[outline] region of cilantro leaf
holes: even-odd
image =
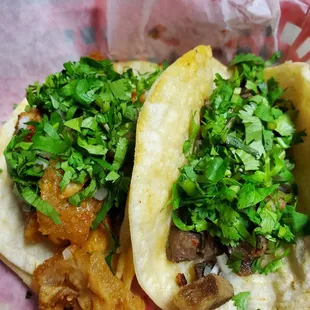
[[[246,143],[248,144],[254,140],[260,140],[262,136],[262,131],[263,129],[261,121],[258,117],[252,116],[254,111],[255,111],[255,106],[251,105],[247,106],[245,106],[244,111],[242,110],[239,112],[240,116],[245,124],[246,134]]]
[[[285,114],[281,116],[275,121],[276,126],[275,130],[281,135],[284,136],[288,136],[292,135],[295,131],[295,128],[293,123],[290,117],[286,114]]]
[[[248,303],[248,299],[250,296],[250,292],[248,291],[244,292],[241,292],[236,295],[233,296],[232,299],[234,302],[234,304],[237,308],[237,310],[247,310]]]
[[[58,214],[54,208],[47,202],[41,199],[30,187],[27,187],[22,190],[21,195],[25,201],[29,204],[33,206],[40,212],[50,218],[56,224],[61,224],[61,221]]]
[[[229,63],[229,67],[234,66],[241,63],[252,62],[256,64],[264,65],[264,60],[261,58],[252,54],[241,54],[243,53],[236,55],[233,60]]]
[[[48,136],[35,135],[32,140],[33,142],[32,147],[34,150],[38,150],[52,154],[60,154],[66,152],[71,146],[70,141],[61,139],[56,140]]]
[[[195,226],[193,225],[188,225],[183,222],[179,217],[177,213],[177,211],[173,210],[172,213],[172,219],[174,223],[176,226],[177,227],[181,230],[185,231],[189,231],[193,230]]]
[[[127,152],[129,144],[129,143],[128,139],[124,138],[120,138],[116,146],[116,152],[115,150],[114,160],[112,166],[115,170],[118,170],[122,165],[125,159]]]
[[[268,188],[256,188],[254,184],[252,183],[246,183],[242,188],[240,191],[239,195],[238,208],[241,209],[247,208],[255,205],[259,203],[264,200],[264,199],[275,191],[279,186],[280,185],[276,184]]]
[[[87,150],[88,153],[94,155],[104,155],[107,153],[108,149],[102,145],[95,145],[89,144],[83,137],[79,135],[77,140],[77,144],[84,149]]]
[[[297,212],[294,210],[296,209],[291,206],[286,206],[285,210],[284,208],[284,213],[282,217],[283,223],[284,223],[289,226],[291,230],[295,235],[302,236],[307,234],[307,232],[310,222],[309,224],[309,219],[307,215],[303,214],[304,213]]]
[[[240,149],[236,151],[236,154],[239,156],[243,163],[245,167],[245,171],[253,170],[257,170],[259,167],[260,162],[252,155]]]
[[[81,127],[83,120],[82,116],[77,118],[71,119],[65,122],[64,124],[65,126],[75,130],[79,132],[81,132]]]
[[[110,181],[115,182],[118,178],[119,180],[120,175],[115,171],[111,171],[106,177],[106,179],[105,177],[106,181]]]
[[[281,255],[267,263],[264,267],[262,264],[262,259],[260,258],[256,259],[252,264],[252,268],[253,272],[259,272],[257,273],[268,275],[269,273],[278,271],[282,266],[283,264],[282,259],[286,257],[290,254],[290,249],[288,248],[284,251],[283,251]]]
[[[190,126],[189,133],[189,138],[184,142],[183,149],[183,153],[186,155],[188,155],[192,147],[194,140],[195,140],[198,133],[200,127],[199,124],[196,123],[195,118],[196,112],[192,113],[192,114]]]
[[[103,83],[102,82],[98,80],[84,79],[80,79],[76,84],[75,90],[73,95],[76,100],[80,103],[86,105],[88,105],[94,101],[97,97],[96,92],[100,87]]]
[[[126,79],[120,79],[109,84],[110,89],[114,96],[116,98],[120,100],[127,100],[131,98],[131,95],[129,91],[130,88]]]
[[[112,208],[114,199],[114,194],[110,194],[110,195],[106,201],[104,201],[101,208],[97,214],[92,224],[92,229],[95,230],[98,226],[105,218],[110,209]]]
[[[281,58],[281,53],[280,51],[276,51],[265,63],[265,67],[268,67],[275,63],[275,62]]]
[[[228,158],[222,159],[221,157],[217,156],[213,158],[208,162],[208,168],[206,169],[205,176],[212,182],[216,183],[221,179],[223,178],[227,169],[229,164],[229,160]]]

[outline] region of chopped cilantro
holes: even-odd
[[[38,211],[51,218],[56,224],[60,224],[61,222],[59,216],[53,207],[48,203],[40,198],[30,187],[27,187],[22,190],[21,195],[26,202],[32,206],[34,206]]]
[[[61,178],[60,189],[62,192],[71,181],[83,185],[79,192],[68,198],[69,202],[77,207],[86,199],[94,196],[98,188],[107,188],[109,198],[105,200],[93,224],[93,228],[97,227],[104,219],[111,208],[116,207],[122,215],[125,204],[133,163],[135,133],[138,114],[142,106],[141,95],[150,88],[162,70],[158,68],[153,73],[135,74],[131,68],[122,74],[113,71],[113,66],[110,60],[98,61],[85,57],[77,62],[69,62],[64,64],[64,70],[49,76],[43,84],[36,83],[27,88],[27,98],[29,105],[26,110],[28,112],[35,108],[39,110],[42,120],[27,123],[35,130],[21,129],[17,131],[5,150],[5,156],[9,173],[15,184],[15,187],[26,202],[50,218],[56,223],[60,223],[60,219],[54,208],[40,198],[39,182],[46,166],[53,162]]]
[[[236,295],[232,297],[232,299],[234,302],[234,304],[237,308],[237,310],[247,310],[248,303],[248,299],[250,296],[250,292],[248,291],[244,292],[241,292]]]
[[[246,244],[255,248],[260,237],[268,242],[266,257],[276,252],[282,247],[295,243],[296,236],[301,236],[310,233],[308,216],[296,211],[297,198],[294,178],[291,171],[295,167],[287,155],[287,151],[293,144],[302,142],[305,131],[296,132],[292,119],[296,113],[292,103],[281,99],[283,91],[274,77],[265,82],[263,69],[278,59],[278,53],[265,63],[263,59],[251,54],[238,54],[230,64],[233,71],[230,79],[225,80],[217,73],[215,81],[216,87],[209,99],[210,103],[201,110],[202,120],[200,126],[195,123],[193,115],[188,138],[184,143],[183,152],[187,159],[187,164],[180,168],[180,175],[172,188],[172,197],[170,202],[173,208],[172,220],[179,229],[186,231],[208,231],[213,237],[217,237],[222,245],[232,248]],[[253,262],[252,271],[266,274],[278,270],[281,266],[281,260],[289,253],[284,249],[284,253],[263,266],[260,258]],[[237,274],[241,268],[244,257],[231,253],[228,258],[229,265]],[[248,293],[235,296],[235,301],[243,310]],[[202,135],[197,138],[199,131]]]

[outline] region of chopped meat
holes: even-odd
[[[15,131],[16,131],[22,128],[24,129],[28,129],[30,131],[25,138],[25,142],[30,142],[33,135],[34,135],[35,127],[32,125],[28,125],[25,123],[32,122],[39,122],[43,119],[39,110],[35,108],[33,108],[28,112],[24,112],[18,115],[18,120],[15,126]]]
[[[261,236],[257,236],[257,242],[256,249],[255,247],[253,251],[252,249],[251,255],[253,258],[257,258],[262,256],[265,252],[267,248],[267,241],[265,237]]]
[[[227,280],[222,277],[214,274],[210,274],[205,277],[191,283],[185,286],[179,291],[177,295],[174,299],[174,304],[182,310],[210,310],[215,309],[219,307],[228,301],[233,297],[233,287]]]
[[[88,281],[88,286],[93,292],[107,303],[107,307],[103,309],[113,309],[136,310],[145,310],[145,305],[142,299],[134,294],[129,290],[126,289],[124,283],[119,279],[113,275],[105,260],[104,256],[99,252],[95,252],[90,257],[90,264]]]
[[[279,187],[279,191],[283,192],[283,193],[287,194],[292,192],[292,186],[290,184],[284,183],[286,184],[281,184]]]
[[[257,243],[256,247],[254,247],[248,243],[247,242],[243,242],[238,245],[239,246],[233,247],[229,247],[228,250],[229,255],[236,257],[242,258],[241,262],[240,269],[238,275],[243,276],[247,276],[251,274],[252,274],[252,272],[251,265],[255,258],[258,258],[262,256],[265,252],[267,248],[267,243],[266,239],[262,236],[258,236],[257,239]]]
[[[185,286],[186,284],[187,286],[187,281],[185,275],[181,273],[178,273],[176,279],[177,285],[181,287]]]
[[[194,266],[194,268],[196,275],[197,279],[204,277],[205,269],[207,268],[211,271],[215,264],[212,262],[207,262],[203,261],[203,262],[196,263]]]
[[[184,232],[173,226],[171,226],[167,244],[166,253],[168,260],[174,262],[189,261],[198,258],[198,254],[197,252],[200,246],[201,240],[201,235],[197,233],[189,232]]]
[[[72,255],[57,255],[47,260],[36,268],[33,275],[33,287],[39,296],[39,310],[49,310],[54,309],[58,310],[69,309],[79,309],[86,310],[105,309],[142,310],[145,308],[144,303],[141,298],[133,294],[120,279],[113,275],[105,260],[105,256],[102,252],[103,248],[100,242],[104,236],[98,238],[98,234],[93,241],[92,245],[95,252],[89,253],[75,246],[71,246],[66,249]]]
[[[278,201],[280,210],[283,211],[283,210],[286,206],[287,203],[286,202],[284,199],[280,198]]]
[[[24,233],[25,241],[28,242],[32,243],[40,241],[43,238],[39,231],[39,226],[37,220],[37,213],[35,212],[24,212],[25,216],[25,224]]]
[[[213,238],[209,233],[205,232],[202,236],[202,240],[200,249],[199,250],[204,262],[211,262],[215,263],[216,261],[216,256],[220,255],[224,253],[224,249],[220,242],[215,239],[217,238]]]
[[[61,224],[56,224],[49,218],[38,211],[37,214],[40,232],[44,235],[48,235],[49,239],[55,243],[59,243],[64,240],[68,240],[73,244],[81,246],[87,239],[91,225],[95,217],[101,206],[102,202],[93,198],[84,200],[80,207],[77,207],[70,204],[67,199],[61,198],[59,184],[61,180],[55,168],[52,165],[46,169],[40,182],[41,198],[53,206],[60,216]]]
[[[252,91],[248,89],[244,88],[242,88],[240,95],[243,99],[246,99],[253,96]]]
[[[206,264],[205,262],[200,262],[202,263],[197,263],[194,265],[194,269],[196,274],[197,279],[199,279],[203,277],[204,277],[204,271]]]
[[[242,260],[240,265],[240,269],[238,273],[239,276],[248,276],[252,274],[252,271],[251,266],[253,262],[253,258],[249,258],[247,257]]]
[[[76,303],[76,298],[78,297],[78,293],[74,290],[68,287],[63,286],[43,285],[40,290],[39,297],[40,301],[40,305],[39,309],[41,310],[46,309],[57,309],[61,310],[67,307],[78,309]]]
[[[39,110],[35,108],[31,108],[29,112],[23,112],[18,115],[18,120],[16,124],[15,129],[16,130],[23,128],[25,129],[30,127],[32,125],[28,125],[25,123],[32,122],[39,122],[43,119]]]

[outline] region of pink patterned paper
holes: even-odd
[[[191,48],[199,44],[211,44],[217,57],[225,63],[237,52],[253,52],[266,58],[279,48],[283,55],[282,60],[310,61],[310,0],[177,0],[173,1],[159,0],[37,0],[0,0],[0,121],[7,120],[12,110],[13,104],[21,101],[25,95],[25,88],[36,80],[43,81],[48,74],[61,70],[64,62],[77,59],[81,56],[96,52],[114,59],[146,59],[157,62],[166,59],[171,61]],[[0,263],[0,309],[8,310],[23,309],[28,310],[37,309],[36,297],[25,299],[27,289],[15,275]],[[154,309],[154,305],[148,301],[148,309]]]

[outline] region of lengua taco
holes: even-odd
[[[0,259],[17,273],[29,287],[39,294],[39,309],[144,309],[145,305],[142,299],[131,292],[134,270],[128,219],[125,206],[132,171],[137,117],[149,90],[156,79],[156,85],[165,85],[167,97],[177,95],[169,90],[175,87],[170,80],[170,75],[179,76],[181,84],[191,88],[198,88],[197,97],[205,98],[211,87],[211,53],[209,48],[201,47],[190,52],[162,73],[163,68],[143,61],[113,64],[109,61],[83,58],[78,62],[64,64],[64,70],[48,77],[43,84],[35,84],[28,87],[26,99],[15,109],[12,116],[1,129],[0,155],[0,189],[1,201],[0,216],[1,222]],[[192,98],[189,92],[181,97],[184,103]],[[180,76],[179,63],[184,65]]]
[[[141,111],[137,127],[135,160],[128,203],[134,263],[137,278],[141,286],[154,302],[162,309],[310,309],[310,272],[309,205],[310,138],[305,135],[309,133],[310,105],[310,73],[308,64],[290,62],[270,68],[278,55],[266,62],[252,54],[237,55],[227,68],[213,61],[211,69],[216,76],[213,93],[209,82],[201,72],[198,64],[185,74],[188,62],[177,61],[174,68],[166,71],[166,80],[155,82]],[[196,81],[189,85],[188,80]]]

